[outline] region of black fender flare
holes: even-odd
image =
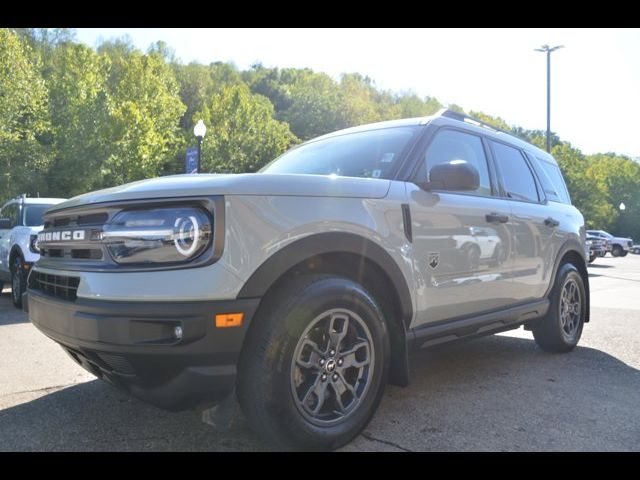
[[[380,268],[391,280],[398,296],[402,317],[402,323],[407,331],[413,316],[413,305],[409,287],[400,269],[392,257],[383,247],[371,240],[356,234],[344,232],[327,232],[310,235],[295,241],[279,250],[257,268],[241,289],[237,298],[251,298],[262,297],[273,284],[285,273],[296,265],[308,259],[318,255],[332,253],[350,253],[355,254],[371,262]]]

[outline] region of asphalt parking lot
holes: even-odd
[[[586,325],[581,342],[573,353],[562,355],[546,354],[537,348],[530,333],[521,329],[417,354],[412,359],[412,384],[407,388],[387,387],[381,407],[365,431],[343,451],[409,450],[414,451],[583,451],[640,450],[640,255],[630,255],[624,258],[600,258],[589,267],[592,296],[591,322]],[[220,433],[202,422],[197,411],[169,413],[132,399],[85,372],[29,323],[27,316],[12,306],[7,288],[0,297],[0,451],[62,450],[225,451],[270,449],[253,434],[241,416],[236,419],[229,433]]]

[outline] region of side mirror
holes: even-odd
[[[11,229],[12,227],[12,223],[10,218],[0,218],[0,230],[5,229]]]
[[[470,191],[477,190],[479,186],[479,173],[477,169],[464,160],[452,160],[450,162],[434,166],[429,172],[429,181],[421,185],[423,188],[440,190],[463,191]]]

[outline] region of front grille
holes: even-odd
[[[79,278],[75,277],[50,274],[39,271],[33,270],[29,277],[29,288],[66,301],[75,301],[77,297],[77,291],[79,283]]]
[[[136,373],[133,367],[125,357],[121,355],[99,352],[97,352],[97,355],[102,362],[108,367],[108,369],[120,374],[127,375],[133,375]]]
[[[80,226],[101,225],[107,222],[109,215],[107,212],[97,212],[99,213],[94,213],[82,215],[75,215],[60,217],[45,221],[44,228],[73,227]]]

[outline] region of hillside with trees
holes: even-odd
[[[203,172],[254,172],[296,143],[342,128],[383,120],[430,115],[444,106],[436,99],[378,89],[372,79],[357,73],[344,73],[339,80],[310,69],[268,68],[258,64],[243,71],[228,63],[181,63],[165,42],[155,42],[145,53],[134,47],[128,39],[109,40],[94,49],[75,41],[74,32],[66,29],[0,29],[0,203],[24,191],[31,195],[68,197],[92,190],[156,176],[183,173],[186,148],[194,146],[193,125],[202,118],[209,129],[203,143]],[[589,226],[640,239],[640,164],[626,156],[608,152],[588,156],[554,134],[552,152],[563,171],[574,204],[582,211]],[[545,131],[526,130],[483,112],[466,112],[473,115],[545,148]],[[617,207],[622,201],[628,207],[622,213]],[[463,107],[447,105],[461,112]]]

